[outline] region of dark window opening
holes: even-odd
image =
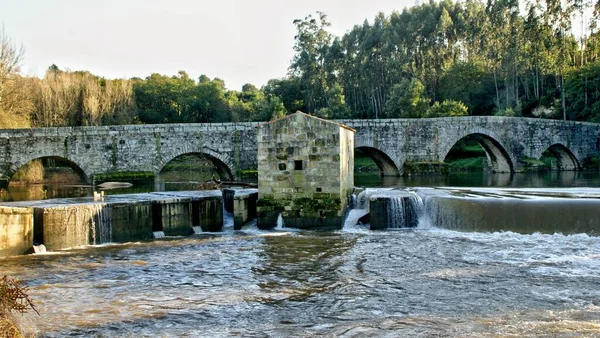
[[[316,188],[316,192],[322,192],[322,188]]]
[[[278,169],[282,171],[286,170],[286,164],[284,163],[280,163],[278,167],[280,168]]]
[[[303,161],[299,160],[295,160],[294,163],[294,170],[303,170]]]

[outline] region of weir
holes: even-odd
[[[107,196],[101,201],[94,201],[92,197],[82,198],[2,203],[0,207],[0,255],[5,256],[25,253],[35,245],[44,244],[48,250],[57,250],[88,245],[141,240],[167,236],[188,235],[193,232],[192,227],[197,225],[204,231],[220,231],[223,224],[222,202],[221,191],[210,191],[168,192]]]
[[[359,193],[355,200],[355,205],[353,209],[349,211],[344,224],[348,227],[353,227],[359,222],[362,224],[369,223],[369,229],[374,230],[394,229],[412,227],[416,227],[422,214],[423,204],[420,197],[415,193],[410,191],[387,188],[380,188],[376,189],[366,189]]]
[[[492,232],[509,231],[528,234],[539,232],[544,233],[561,233],[565,234],[584,233],[595,235],[600,234],[600,195],[600,189],[585,188],[539,189],[461,188],[415,188],[414,191],[390,189],[366,189],[357,196],[355,206],[347,215],[344,228],[351,231],[360,223],[365,225],[364,229],[377,230],[418,227],[431,227],[462,231]]]
[[[529,234],[538,232],[543,233],[561,233],[565,234],[586,233],[590,235],[600,235],[600,188],[524,189],[474,188],[420,188],[416,191],[422,198],[424,202],[424,212],[423,221],[425,225],[461,231],[493,232],[506,231]]]

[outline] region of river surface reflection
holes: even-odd
[[[565,336],[575,333],[592,336],[600,331],[600,238],[584,235],[523,235],[509,232],[495,233],[466,233],[437,229],[423,229],[383,232],[264,232],[251,229],[244,232],[227,231],[214,237],[194,237],[96,247],[45,255],[33,255],[0,260],[3,272],[25,281],[38,305],[41,316],[29,314],[19,318],[26,330],[40,337],[101,336],[228,337],[232,336],[265,337],[449,336],[474,337],[521,336]]]
[[[372,173],[360,173],[355,175],[355,186],[360,187],[442,187],[446,186],[465,187],[535,187],[539,188],[548,187],[600,187],[600,173],[594,172],[574,172],[570,171],[560,172],[555,171],[547,172],[513,173],[489,173],[481,172],[456,172],[445,175],[431,175],[400,177],[382,177]],[[93,196],[93,186],[60,184],[49,185],[39,184],[10,184],[7,189],[0,189],[0,201],[18,201]],[[171,191],[194,190],[198,187],[198,182],[149,182],[136,182],[132,187],[106,190],[105,194],[124,194],[141,193],[157,191]]]

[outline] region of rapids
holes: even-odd
[[[237,233],[230,229],[218,235],[163,239],[147,242],[96,246],[62,252],[0,259],[2,272],[25,281],[41,314],[18,317],[27,331],[41,337],[88,336],[196,337],[269,336],[273,337],[356,336],[459,336],[486,337],[514,335],[519,336],[594,335],[600,331],[600,238],[586,235],[538,234],[525,235],[511,232],[469,233],[433,228],[417,228],[398,231],[326,232],[268,232],[251,227]]]

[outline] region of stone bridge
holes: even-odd
[[[119,172],[150,172],[158,175],[168,162],[184,154],[204,154],[216,165],[221,176],[230,179],[238,178],[241,170],[257,169],[256,127],[261,123],[219,123],[215,124],[179,124],[88,127],[70,127],[0,130],[0,178],[6,182],[22,166],[35,159],[52,158],[67,161],[80,176],[88,182],[97,174]],[[454,144],[464,137],[471,136],[479,142],[486,152],[492,170],[498,172],[521,171],[525,159],[539,159],[544,151],[548,150],[555,155],[560,170],[579,170],[585,159],[600,153],[600,124],[553,120],[501,117],[454,117],[450,118],[370,120],[336,120],[355,129],[355,147],[372,157],[385,175],[400,175],[406,162],[442,162]]]

